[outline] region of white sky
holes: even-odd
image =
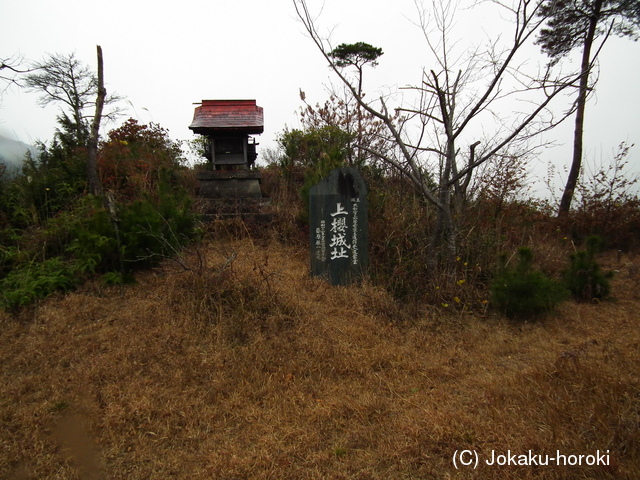
[[[291,0],[185,0],[181,2],[161,0],[112,0],[108,2],[91,0],[4,0],[0,5],[0,57],[21,56],[30,61],[42,60],[47,53],[67,54],[74,51],[80,60],[95,68],[96,45],[102,45],[107,89],[121,94],[131,103],[128,114],[143,123],[154,122],[169,130],[171,138],[178,140],[194,138],[188,127],[192,120],[194,103],[206,99],[255,99],[265,112],[265,132],[257,139],[262,146],[274,146],[276,135],[286,127],[298,127],[297,112],[301,105],[299,90],[305,90],[308,103],[325,102],[328,84],[337,83],[298,20]],[[429,61],[421,31],[412,23],[417,18],[413,0],[309,0],[310,7],[318,13],[324,7],[318,20],[323,32],[332,29],[333,44],[363,41],[382,48],[385,52],[378,67],[368,73],[367,88],[373,93],[420,82],[420,70]],[[586,161],[608,159],[621,141],[638,144],[631,154],[631,160],[640,158],[640,44],[624,39],[611,39],[601,55],[601,73],[596,95],[588,104],[586,118],[585,149]],[[29,143],[37,140],[50,140],[55,128],[56,106],[44,108],[37,105],[37,95],[13,87],[0,98],[0,134]],[[482,31],[491,38],[491,23],[486,8],[470,12],[473,23],[458,25],[462,40],[471,45],[483,43]],[[572,133],[570,122],[550,135],[562,145],[542,153],[540,162],[556,161],[559,169],[568,162]],[[116,126],[107,124],[102,133]]]

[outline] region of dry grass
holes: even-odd
[[[513,324],[497,317],[450,316],[427,310],[412,319],[383,292],[371,286],[335,288],[308,276],[306,252],[264,240],[260,246],[247,239],[200,245],[201,262],[194,256],[184,258],[190,272],[170,263],[138,277],[138,283],[122,291],[94,284],[68,295],[50,299],[16,317],[0,316],[0,422],[0,478],[76,479],[247,479],[426,479],[431,478],[492,479],[516,478],[575,479],[640,478],[639,296],[633,279],[622,273],[613,281],[617,300],[596,305],[565,304],[557,316],[535,324]],[[537,467],[513,466],[455,470],[451,458],[457,449],[474,449],[484,455],[497,451],[580,454],[610,450],[610,466]]]

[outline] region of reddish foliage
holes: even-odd
[[[98,160],[99,171],[104,188],[115,192],[120,196],[131,199],[139,196],[140,192],[148,192],[153,191],[163,171],[172,176],[181,168],[182,152],[178,143],[172,141],[168,136],[168,132],[157,124],[141,125],[134,119],[129,119],[120,127],[109,132],[107,140],[101,142],[99,151]]]

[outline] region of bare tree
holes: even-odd
[[[406,88],[418,96],[415,107],[400,106],[390,109],[388,98],[366,101],[359,87],[362,79],[350,80],[343,67],[330,54],[329,41],[321,36],[305,0],[293,0],[296,11],[306,31],[333,71],[364,110],[384,123],[389,134],[398,147],[399,156],[391,156],[371,151],[409,179],[427,202],[436,208],[437,220],[431,233],[429,266],[435,266],[444,246],[446,262],[455,257],[456,235],[454,223],[454,209],[463,206],[467,187],[476,168],[493,158],[497,154],[505,155],[516,147],[526,151],[528,139],[541,132],[550,129],[569,115],[570,111],[555,119],[549,108],[552,101],[578,80],[579,75],[553,74],[553,65],[527,75],[522,68],[521,50],[530,43],[544,20],[538,15],[542,0],[515,0],[514,6],[492,1],[494,7],[512,16],[512,32],[507,46],[499,46],[496,40],[486,50],[473,52],[464,62],[454,51],[449,31],[456,12],[453,3],[433,2],[431,13],[418,5],[418,24],[424,34],[428,50],[433,54],[437,68],[425,69],[420,83]],[[518,100],[527,107],[522,111],[513,115],[512,100]],[[488,122],[496,126],[489,135],[480,133]],[[509,116],[501,115],[498,109],[510,104]],[[394,114],[400,110],[405,120],[398,125]],[[431,27],[429,14],[436,26]]]
[[[113,105],[122,99],[117,95],[107,96],[104,82],[102,48],[97,45],[97,74],[89,67],[81,63],[73,53],[66,55],[54,54],[34,66],[35,71],[25,77],[25,85],[31,90],[41,93],[40,104],[44,106],[53,103],[61,105],[62,111],[57,120],[65,130],[71,133],[71,144],[87,148],[86,172],[90,192],[100,197],[103,193],[97,169],[97,150],[100,124],[103,118],[114,119],[120,112],[116,106],[104,115],[103,110],[105,105]],[[62,137],[60,130],[57,135]]]
[[[94,116],[94,111],[98,97],[98,79],[94,71],[76,58],[75,53],[66,55],[56,54],[50,55],[43,61],[34,65],[34,72],[26,76],[25,84],[29,90],[41,93],[39,102],[43,107],[53,102],[62,106],[62,111],[58,119],[61,124],[66,125],[74,132],[75,141],[80,145],[85,146],[90,134],[90,121]],[[112,105],[122,99],[116,95],[112,95],[104,99],[105,105]],[[103,116],[113,119],[120,111],[115,108]]]
[[[20,85],[16,77],[21,74],[28,73],[30,70],[21,66],[23,62],[22,58],[17,56],[10,57],[0,57],[0,82],[6,85],[0,89],[0,94],[4,92],[10,85]]]

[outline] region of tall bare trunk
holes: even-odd
[[[90,193],[96,196],[103,196],[103,188],[98,174],[97,161],[97,151],[101,118],[106,94],[106,90],[104,86],[102,49],[97,45],[98,77],[98,91],[96,103],[96,108],[88,144],[88,154],[86,168]]]
[[[569,212],[580,172],[583,152],[584,116],[589,87],[588,83],[591,66],[591,51],[595,36],[596,27],[599,20],[602,7],[602,0],[596,0],[587,33],[585,37],[581,67],[581,73],[575,121],[573,153],[572,163],[559,207],[558,216],[561,217],[566,216]]]
[[[431,250],[428,261],[430,267],[437,266],[438,258],[442,253],[447,264],[455,258],[455,243],[452,213],[451,208],[451,197],[453,186],[451,182],[452,172],[456,171],[455,166],[456,157],[455,136],[453,125],[454,111],[453,105],[448,102],[447,92],[440,86],[438,76],[435,72],[431,71],[435,91],[437,95],[447,141],[443,159],[444,163],[440,176],[436,223],[432,234],[430,244]]]

